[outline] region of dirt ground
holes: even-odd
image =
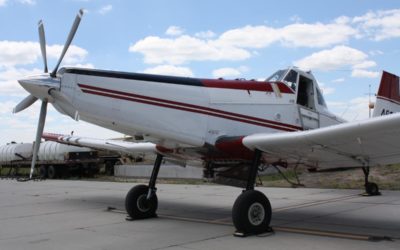
[[[364,186],[364,175],[360,167],[355,169],[350,169],[331,172],[309,172],[306,170],[302,171],[298,176],[301,184],[302,184],[306,187],[319,188],[339,188],[358,189]],[[400,190],[400,165],[371,168],[370,175],[370,181],[379,184],[380,189],[393,190]],[[274,174],[261,177],[262,183],[263,186],[278,187],[291,187],[291,185],[278,174]],[[287,171],[290,180],[296,182],[296,180],[293,171]]]

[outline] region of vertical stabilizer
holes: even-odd
[[[383,71],[382,77],[377,95],[376,102],[373,115],[374,117],[379,116],[386,115],[398,112],[400,112],[400,95],[399,80],[399,76]]]

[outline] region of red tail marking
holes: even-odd
[[[378,97],[383,97],[400,102],[399,78],[399,77],[393,74],[383,71],[383,72],[380,85],[378,92]]]

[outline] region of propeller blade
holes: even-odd
[[[42,20],[40,20],[38,24],[39,38],[41,50],[42,56],[44,63],[44,73],[47,73],[48,71],[47,63],[46,46],[45,34],[44,29],[44,25]]]
[[[19,103],[14,107],[13,112],[13,113],[17,113],[27,108],[33,104],[37,99],[35,96],[31,95],[30,95],[25,98]]]
[[[71,43],[76,32],[82,17],[83,13],[83,9],[80,9],[78,13],[72,26],[68,37],[64,46],[63,50],[56,66],[52,72],[50,76],[55,77],[59,66],[69,47]]]
[[[46,116],[47,110],[47,101],[42,101],[40,112],[40,114],[38,124],[36,135],[35,143],[34,145],[33,154],[29,179],[32,179],[33,174],[36,162],[41,140],[41,136],[42,136],[45,123]]]

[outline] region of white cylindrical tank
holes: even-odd
[[[24,158],[29,159],[31,158],[33,149],[33,144],[31,143],[18,143],[20,144],[15,143],[11,143],[11,144],[0,146],[0,164],[8,164],[13,161],[24,160],[22,159]],[[21,158],[20,156],[24,157],[23,158]]]
[[[65,159],[65,155],[69,153],[70,152],[87,152],[94,151],[88,148],[72,146],[58,143],[58,142],[49,141],[45,141],[40,144],[40,146],[38,154],[38,160],[43,161],[61,161]]]

